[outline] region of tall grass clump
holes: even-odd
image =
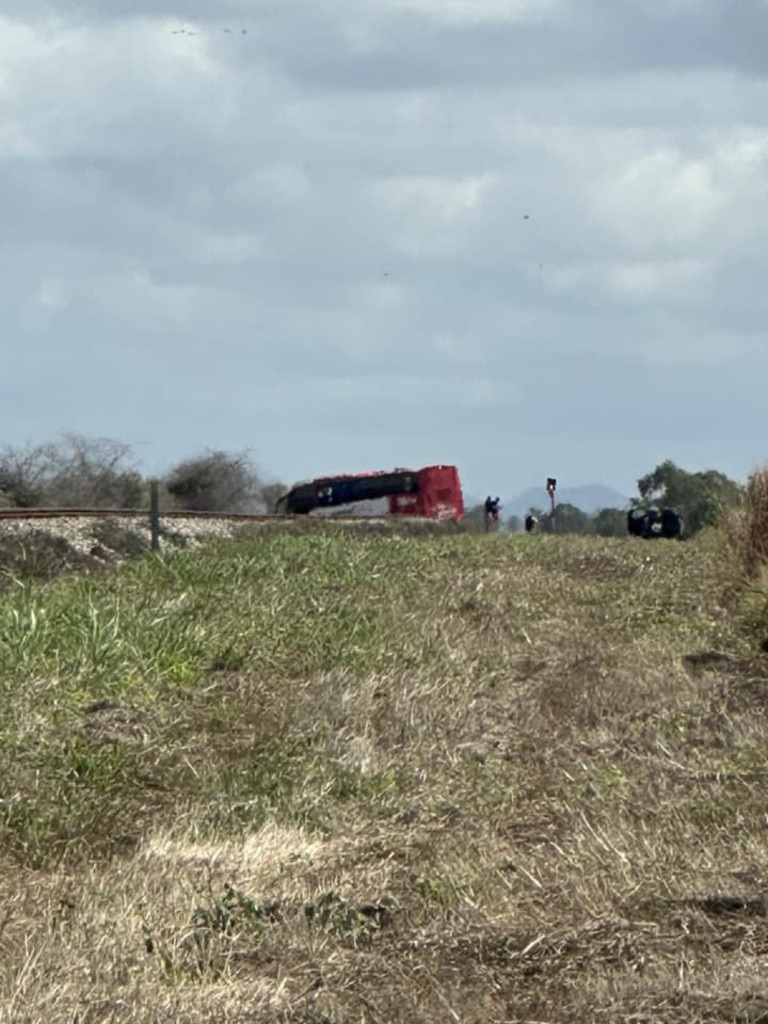
[[[731,586],[743,625],[750,636],[759,641],[764,650],[768,649],[768,466],[763,465],[757,468],[748,481],[741,507],[733,511],[724,523],[724,531],[737,566],[737,577]]]
[[[749,479],[741,506],[734,510],[724,522],[725,532],[732,550],[736,553],[742,570],[749,578],[753,579],[761,574],[768,564],[768,466],[759,466]]]
[[[760,466],[751,477],[747,486],[745,525],[745,556],[748,569],[753,572],[757,571],[768,566],[768,466]]]

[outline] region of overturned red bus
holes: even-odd
[[[322,477],[295,486],[278,500],[276,509],[278,513],[324,516],[365,516],[398,515],[433,519],[439,521],[460,520],[464,513],[463,496],[458,471],[455,466],[434,465],[417,470],[406,469]]]

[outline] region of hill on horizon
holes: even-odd
[[[556,493],[556,503],[561,504],[570,504],[588,514],[592,514],[603,508],[615,508],[624,509],[630,498],[603,484],[588,484],[559,488]],[[543,486],[530,488],[513,498],[503,501],[503,514],[508,515],[524,516],[531,507],[545,510],[549,508],[549,499]]]

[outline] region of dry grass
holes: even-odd
[[[725,597],[739,569],[728,546],[714,533],[686,545],[562,537],[414,536],[319,531],[292,537],[259,536],[123,567],[117,577],[29,589],[0,607],[0,826],[0,1023],[27,1024],[182,1021],[461,1024],[528,1022],[768,1022],[768,823],[764,796],[768,767],[768,673]]]
[[[757,468],[749,480],[743,506],[730,514],[724,525],[729,544],[741,568],[741,573],[733,587],[735,601],[743,628],[755,637],[765,653],[768,653],[768,467]]]
[[[751,575],[759,574],[768,564],[768,467],[763,466],[757,468],[750,478],[748,483],[743,507],[730,517],[727,527],[728,533],[732,546],[738,554],[747,572]]]

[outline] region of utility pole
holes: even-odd
[[[552,532],[556,532],[555,503],[555,495],[557,484],[556,478],[547,478],[546,491],[550,498],[551,514],[551,520]]]

